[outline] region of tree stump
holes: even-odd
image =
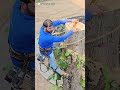
[[[67,46],[65,47],[70,50],[71,50],[71,57],[68,58],[69,64],[70,64],[68,68],[67,67],[67,72],[69,73],[71,77],[68,79],[64,78],[63,83],[64,81],[63,90],[83,90],[81,86],[80,85],[80,79],[82,75],[83,72],[84,74],[85,70],[84,71],[82,67],[81,66],[78,70],[77,65],[77,54],[81,54],[79,55],[84,56],[85,54],[85,49],[84,51],[85,47],[85,39],[84,41],[85,33],[85,25],[83,23],[79,22],[78,22],[75,27],[75,28],[79,28],[79,31],[75,33],[66,40],[65,42]],[[71,23],[66,23],[66,32],[67,32],[73,28],[71,28],[73,25],[73,23],[69,22]],[[80,40],[81,39],[83,40]]]

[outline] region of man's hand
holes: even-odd
[[[72,23],[78,22],[78,20],[76,19],[72,19]]]
[[[66,77],[70,75],[64,71],[61,71],[61,75],[65,76]]]
[[[72,28],[73,32],[78,32],[80,30],[77,28],[73,28],[75,27]]]
[[[77,19],[72,19],[73,28],[74,27],[77,25],[78,21]]]

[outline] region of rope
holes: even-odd
[[[40,70],[44,73],[45,73],[49,70],[48,69],[45,71],[42,70],[41,65],[42,64],[43,64],[47,67],[45,68],[49,68],[49,69],[51,68],[43,63],[39,63],[40,65]]]
[[[120,24],[119,26],[112,30],[112,31],[105,34],[97,38],[90,40],[89,40],[84,43],[88,43],[93,42],[100,39],[105,37],[115,32],[116,31],[118,31],[120,27]],[[75,42],[69,43],[64,45],[64,46],[68,46],[74,44],[75,44],[85,39],[85,37]]]

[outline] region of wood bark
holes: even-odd
[[[94,62],[101,63],[101,65],[107,65],[110,70],[109,72],[111,73],[112,69],[118,67],[116,68],[120,68],[120,63],[119,50],[118,45],[119,47],[120,28],[120,9],[118,10],[110,11],[103,14],[105,15],[101,16],[93,16],[92,20],[85,24],[87,25],[86,30],[86,45],[85,50],[86,54],[86,60],[89,60],[91,57],[92,59],[92,61],[90,62],[96,63]],[[103,73],[104,72],[100,71],[100,67],[97,66],[99,65],[92,65],[95,67],[89,67],[90,65],[90,63],[87,63],[89,64],[85,66],[89,68],[88,72],[87,70],[86,73],[86,78],[90,80],[87,81],[87,88],[85,89],[90,90],[103,90],[105,86],[104,82]],[[114,72],[114,76],[110,77],[111,80],[113,80],[112,78],[116,75]],[[100,73],[101,74],[95,75],[96,74],[96,73]],[[92,82],[94,82],[94,84],[89,84]],[[94,76],[94,75],[97,78],[93,78]],[[93,61],[94,58],[95,61]],[[98,71],[98,72],[95,71],[99,70]],[[93,87],[88,87],[91,86]],[[109,89],[112,90],[114,89]],[[89,61],[85,61],[87,62]],[[103,71],[103,68],[102,69]],[[93,88],[94,86],[94,89]]]
[[[77,62],[77,59],[75,53],[77,53],[81,55],[84,55],[85,51],[84,53],[85,49],[84,51],[84,44],[85,46],[84,42],[84,38],[83,40],[79,42],[79,40],[85,37],[84,33],[85,34],[84,30],[80,31],[76,33],[75,33],[66,40],[66,44],[69,44],[71,45],[66,46],[68,47],[66,48],[72,50],[71,54],[72,54],[70,58],[68,58],[69,66],[67,70],[67,71],[70,75],[71,77],[68,79],[64,78],[63,83],[64,81],[63,90],[82,90],[82,87],[80,85],[80,79],[82,72],[86,72],[80,68],[78,70],[76,66]],[[69,26],[66,26],[66,33],[69,29],[70,30]],[[76,43],[73,42],[78,42]],[[72,43],[74,44],[70,44],[71,43]]]

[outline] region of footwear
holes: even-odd
[[[48,58],[40,56],[36,59],[39,61],[40,61],[40,63],[45,65],[48,66],[49,65]]]
[[[61,71],[61,74],[66,77],[68,77],[70,75],[64,71]]]
[[[45,58],[41,56],[37,56],[39,57],[36,59],[42,63],[44,62]]]

